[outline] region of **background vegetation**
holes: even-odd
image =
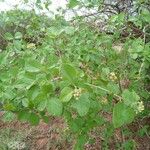
[[[34,125],[38,125],[41,119],[47,124],[52,116],[56,117],[61,116],[66,122],[70,132],[76,140],[74,147],[77,150],[82,150],[85,144],[90,141],[89,132],[99,126],[102,130],[101,136],[104,140],[102,149],[109,149],[108,145],[117,128],[121,132],[122,138],[122,142],[115,145],[116,149],[137,149],[136,144],[132,141],[132,137],[124,139],[129,130],[128,124],[140,122],[145,119],[149,120],[150,78],[150,3],[146,0],[135,0],[115,1],[111,2],[98,0],[88,0],[84,1],[70,0],[69,1],[66,9],[72,11],[76,14],[69,20],[64,19],[66,10],[59,10],[60,14],[55,16],[54,18],[50,18],[43,14],[36,15],[35,10],[29,11],[18,10],[18,9],[0,13],[0,96],[1,108],[4,112],[4,120],[12,120],[17,117],[21,121],[27,121]],[[149,124],[142,124],[139,133],[145,135],[149,138]],[[34,3],[40,10],[45,6],[48,10],[49,0],[44,3],[39,0]],[[86,8],[87,13],[82,15],[78,15],[78,11]],[[23,2],[28,3],[26,0]]]

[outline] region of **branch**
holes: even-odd
[[[115,12],[108,10],[101,10],[103,11],[94,12],[96,13],[91,13],[86,15],[76,16],[76,18],[75,18],[69,21],[71,21],[71,22],[78,19],[82,18],[86,18],[90,17],[95,16],[101,13],[106,13],[117,14]]]
[[[93,87],[97,88],[108,93],[112,93],[110,91],[102,87],[91,84],[87,83],[84,84],[91,86],[92,87]],[[116,94],[113,95],[115,96],[121,100],[122,98],[122,97]]]

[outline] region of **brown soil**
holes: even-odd
[[[23,135],[23,140],[26,144],[27,146],[25,150],[73,150],[73,146],[74,140],[67,136],[65,130],[67,126],[61,118],[52,118],[52,119],[49,124],[44,123],[42,122],[37,126],[30,126],[30,124],[26,123],[22,123],[18,121],[11,122],[7,123],[5,123],[2,121],[0,121],[0,132],[1,130],[10,129],[16,134],[21,131],[24,136]],[[138,123],[134,123],[128,126],[129,130],[133,133],[130,137],[131,138],[132,136],[132,140],[134,140],[136,144],[136,150],[150,150],[150,136],[148,135],[141,136],[137,135],[137,131],[144,125],[149,125],[150,121],[150,119],[145,119]],[[90,134],[91,138],[95,141],[91,144],[86,144],[85,146],[85,150],[105,150],[105,148],[103,148],[102,143],[106,141],[102,138],[101,138],[99,133],[101,133],[102,129],[103,128],[98,128],[93,130]],[[109,147],[108,149],[112,150],[116,150],[115,146],[116,142],[121,143],[125,141],[129,138],[128,136],[122,137],[122,135],[120,129],[117,129],[113,137],[110,141]]]

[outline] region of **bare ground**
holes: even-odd
[[[31,126],[30,124],[26,123],[22,123],[18,121],[8,122],[7,123],[0,120],[0,133],[8,128],[13,136],[15,136],[19,133],[23,134],[22,135],[22,141],[26,144],[26,148],[23,149],[26,150],[72,150],[74,145],[75,141],[71,136],[68,136],[67,127],[63,120],[60,118],[52,118],[49,124],[42,122],[37,126]],[[150,148],[150,135],[139,136],[137,133],[139,129],[143,127],[144,125],[148,125],[150,124],[150,120],[149,118],[145,118],[137,123],[137,122],[130,125],[128,127],[132,134],[130,137],[136,144],[135,150],[149,150]],[[101,137],[100,138],[100,134],[102,130],[101,128],[97,128],[90,132],[90,135],[93,140],[94,138],[94,142],[90,144],[87,143],[85,146],[85,150],[101,150],[105,149],[102,145],[102,143],[106,141]],[[120,131],[120,129],[117,129],[112,139],[110,140],[108,149],[112,150],[116,150],[116,146],[115,148],[116,142],[120,143],[124,142],[129,139],[129,136],[123,136]],[[6,135],[2,135],[0,136],[4,136]],[[3,134],[5,133],[4,131]]]

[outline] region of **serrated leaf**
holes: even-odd
[[[62,102],[69,102],[72,97],[73,91],[71,88],[67,87],[63,88],[65,89],[62,89],[61,93],[60,98]]]
[[[63,106],[60,100],[56,98],[52,98],[48,101],[47,106],[47,111],[51,114],[55,116],[60,116],[62,114]]]
[[[90,106],[90,102],[88,93],[85,93],[81,95],[78,101],[77,99],[72,105],[72,107],[76,109],[80,116],[83,116],[87,114],[89,110]]]
[[[132,122],[134,120],[135,114],[134,110],[131,108],[127,106],[122,102],[120,102],[116,104],[113,109],[113,124],[115,128],[117,128]]]

